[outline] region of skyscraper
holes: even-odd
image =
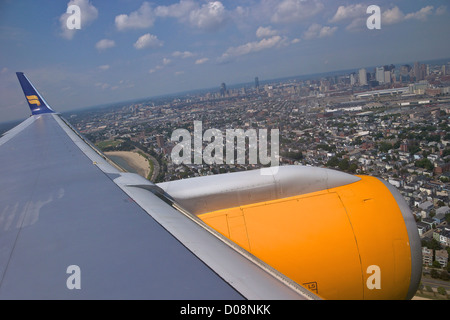
[[[220,89],[220,94],[223,98],[225,96],[227,91],[226,88],[226,84],[224,83],[222,83]]]
[[[359,84],[362,86],[369,84],[367,82],[367,73],[366,68],[365,70],[364,68],[359,70]]]
[[[384,71],[384,82],[387,83],[391,83],[391,71],[387,70],[388,71]]]
[[[420,81],[425,79],[426,75],[426,65],[422,64],[418,63],[420,62],[415,62],[414,65],[414,73],[415,81]]]
[[[411,67],[408,65],[402,65],[400,69],[400,81],[404,82],[408,82],[410,79],[410,73]]]
[[[415,62],[414,65],[414,73],[415,81],[419,81],[420,79],[420,64],[419,62]]]
[[[257,77],[255,77],[255,89],[259,89],[259,78]]]
[[[381,84],[385,82],[385,78],[384,67],[376,67],[376,72],[375,76],[376,80],[377,81]]]

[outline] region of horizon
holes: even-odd
[[[93,105],[66,110],[63,112],[55,111],[62,114],[74,113],[100,109],[110,107],[115,104],[122,104],[135,103],[139,101],[147,100],[168,98],[188,95],[197,92],[196,94],[201,91],[212,91],[210,90],[219,91],[220,89],[218,85],[214,87],[200,88],[179,92],[175,92],[154,96],[135,98],[128,100],[110,102],[98,105]],[[294,79],[302,78],[310,80],[317,79],[332,75],[344,75],[356,70],[363,69],[370,70],[370,68],[374,68],[377,66],[364,66],[360,68],[354,68],[342,70],[335,70],[319,73],[309,74],[305,74],[273,79],[259,79],[260,84],[269,83]],[[254,81],[250,81],[248,82],[227,84],[227,88],[240,88],[244,86],[254,86]],[[416,61],[424,64],[429,63],[445,62],[450,63],[450,58],[440,58],[436,59],[419,61]],[[9,127],[10,124],[23,121],[26,118],[19,118],[6,121],[1,121],[0,126]],[[408,62],[403,62],[391,63],[396,66],[410,64],[414,64],[413,60]],[[7,131],[0,128],[0,134],[1,134]]]
[[[441,56],[450,51],[450,44],[443,38],[441,30],[447,30],[450,25],[447,1],[441,0],[425,3],[421,1],[378,1],[381,11],[381,30],[370,30],[364,25],[369,16],[365,11],[370,4],[362,1],[338,1],[330,4],[320,0],[246,0],[237,4],[228,0],[218,1],[182,0],[146,2],[137,0],[108,2],[73,0],[57,3],[47,0],[37,3],[29,0],[18,2],[1,2],[0,45],[4,49],[0,53],[0,105],[1,123],[25,118],[28,114],[28,108],[15,75],[16,71],[24,72],[52,106],[61,113],[131,101],[149,99],[218,88],[223,81],[229,87],[252,83],[257,76],[260,83],[354,70],[382,65],[432,61],[450,59]],[[63,28],[67,18],[66,10],[69,4],[76,4],[82,9],[81,30],[70,30]]]

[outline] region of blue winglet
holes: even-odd
[[[56,113],[47,103],[36,89],[25,75],[21,72],[16,72],[19,81],[28,103],[32,113],[34,115],[46,113]]]

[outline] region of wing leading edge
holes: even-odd
[[[245,256],[227,240],[217,235],[194,218],[182,213],[155,195],[151,190],[157,187],[138,175],[120,172],[115,168],[62,118],[53,111],[22,72],[17,74],[33,116],[0,138],[0,190],[0,299],[311,299],[317,297],[287,279],[254,257]]]

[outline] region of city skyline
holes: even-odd
[[[0,45],[2,49],[0,56],[0,110],[2,122],[24,118],[29,114],[15,75],[16,70],[25,72],[52,106],[60,112],[98,105],[212,87],[220,88],[221,83],[231,84],[250,82],[258,76],[259,81],[350,69],[359,69],[374,65],[441,59],[449,52],[450,44],[442,39],[442,33],[450,24],[449,13],[445,1],[398,1],[394,3],[382,0],[375,4],[381,7],[381,30],[370,30],[366,27],[367,7],[376,3],[338,1],[331,4],[320,1],[283,0],[240,1],[238,6],[234,1],[196,1],[192,0],[144,2],[132,0],[103,3],[98,1],[73,0],[61,2],[5,1],[0,2]],[[70,4],[80,6],[82,19],[80,30],[68,30],[66,24],[69,15],[65,13]]]

